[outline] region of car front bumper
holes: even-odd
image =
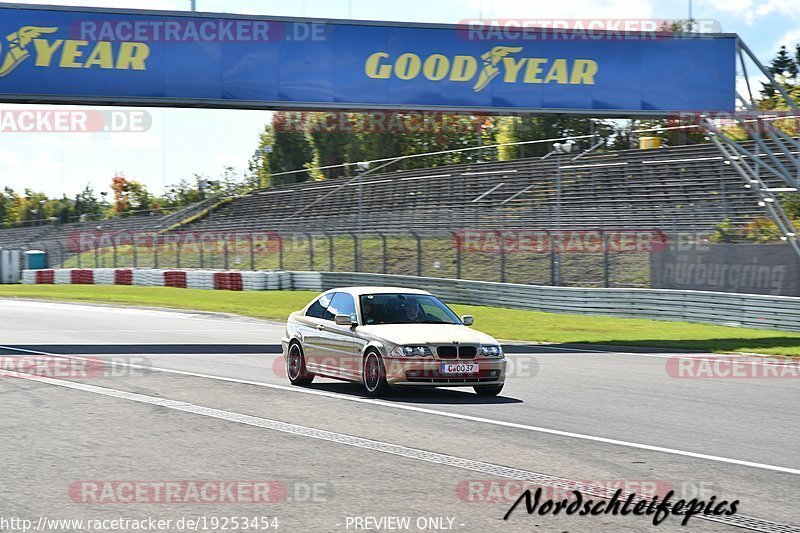
[[[504,358],[478,358],[473,359],[446,360],[436,359],[421,360],[417,359],[410,360],[399,358],[387,358],[383,360],[386,371],[386,380],[390,386],[426,386],[449,387],[484,385],[498,385],[504,383],[508,361]],[[479,371],[475,373],[442,373],[442,364],[477,364]]]

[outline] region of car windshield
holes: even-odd
[[[421,323],[442,324],[462,324],[458,316],[442,302],[434,296],[421,294],[408,294],[396,293],[394,294],[376,294],[362,295],[360,299],[363,321],[364,325]]]

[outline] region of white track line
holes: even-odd
[[[111,364],[125,367],[233,383],[326,397],[396,409],[451,418],[461,420],[553,435],[590,441],[705,460],[791,474],[800,475],[800,469],[772,465],[651,445],[552,429],[461,414],[365,398],[356,397],[332,392],[225,377],[185,371],[116,362]],[[14,348],[0,345],[0,349],[8,349],[36,355],[81,359],[85,358]]]

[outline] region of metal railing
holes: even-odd
[[[705,323],[725,326],[800,331],[800,298],[774,296],[692,291],[645,289],[565,288],[406,276],[357,273],[312,272],[294,272],[292,276],[294,289],[323,290],[346,286],[394,286],[427,290],[451,303],[523,309],[550,312]]]

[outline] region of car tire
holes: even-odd
[[[499,395],[505,385],[501,384],[499,385],[475,386],[474,385],[474,389],[478,396],[487,397],[493,397]]]
[[[287,376],[291,384],[301,386],[310,385],[313,381],[315,376],[307,371],[304,353],[300,344],[295,342],[290,345],[288,350],[287,367]]]
[[[386,375],[385,366],[382,357],[375,351],[370,351],[365,356],[363,360],[363,367],[362,382],[367,395],[371,397],[380,397],[385,395],[391,390],[386,379]]]

